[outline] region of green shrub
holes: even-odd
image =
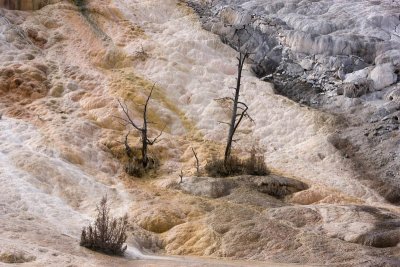
[[[126,240],[127,236],[126,232],[128,223],[127,215],[121,218],[116,219],[109,216],[110,209],[107,203],[107,197],[103,197],[100,203],[97,207],[97,218],[92,227],[91,223],[88,227],[83,228],[81,235],[80,245],[95,251],[104,252],[102,253],[113,255],[122,255],[128,247],[124,244]]]

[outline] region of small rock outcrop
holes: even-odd
[[[399,18],[396,12],[398,5],[395,1],[376,1],[355,3],[350,9],[348,1],[302,1],[298,3],[275,0],[269,1],[252,1],[238,0],[229,2],[220,0],[207,4],[201,1],[187,1],[200,15],[204,28],[220,35],[223,41],[236,48],[240,45],[240,49],[252,52],[251,60],[253,64],[252,69],[257,76],[262,77],[273,75],[275,83],[279,83],[275,76],[295,77],[313,87],[318,87],[325,91],[331,91],[335,88],[335,84],[344,81],[352,84],[354,79],[367,78],[373,81],[373,91],[381,90],[397,82],[397,69],[399,65],[400,46],[399,37]],[[364,89],[356,85],[356,94],[350,93],[351,97],[358,97],[365,94]],[[358,15],[370,12],[369,10],[375,10],[370,16],[362,16]]]
[[[25,11],[32,10],[37,10],[53,1],[51,0],[0,0],[0,8],[4,8],[14,10],[27,10]]]
[[[218,198],[230,195],[232,191],[238,188],[245,188],[259,192],[277,198],[282,198],[297,192],[308,189],[308,186],[303,182],[293,179],[275,175],[261,176],[252,176],[244,175],[246,176],[241,176],[226,178],[195,177],[188,177],[179,187],[183,192],[194,195],[212,198]]]

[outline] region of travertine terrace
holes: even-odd
[[[293,264],[339,266],[400,266],[399,155],[399,129],[395,121],[400,98],[397,84],[399,4],[388,7],[389,1],[355,1],[365,17],[371,18],[372,27],[348,8],[350,23],[338,22],[348,19],[339,13],[348,1],[214,1],[137,0],[14,1],[0,0],[0,119],[0,264],[23,263],[27,266],[288,266]],[[243,94],[255,123],[245,122],[241,127],[235,153],[246,156],[253,146],[264,155],[272,174],[265,177],[242,176],[227,178],[196,177],[192,148],[196,149],[202,166],[213,157],[222,155],[226,127],[217,121],[224,121],[230,116],[217,99],[230,94],[236,75],[235,29],[241,29],[245,20],[257,41],[248,44],[256,53],[244,70]],[[156,133],[166,125],[161,141],[149,151],[162,162],[159,171],[141,179],[127,176],[124,170],[124,137],[129,130],[115,118],[122,115],[117,99],[126,102],[134,118],[140,119],[142,105],[154,83],[155,91],[150,103],[151,133]],[[94,217],[96,204],[106,194],[111,201],[113,216],[128,214],[130,226],[126,257],[115,258],[96,253],[79,246],[80,229]],[[343,70],[342,63],[333,63],[328,59],[342,53],[338,47],[352,40],[365,44],[364,55],[349,47],[343,57],[355,56],[365,61],[365,65],[352,63],[353,70]],[[290,81],[311,82],[310,74],[317,77],[314,85],[326,89],[300,98],[281,83],[286,73],[294,74]],[[373,86],[357,98],[337,94],[344,83],[349,89],[356,76],[374,81]],[[278,30],[265,26],[263,32],[253,24],[264,16],[280,26]],[[275,58],[289,58],[271,65],[265,59],[280,49]],[[132,130],[128,141],[139,145],[139,136]],[[332,68],[332,76],[321,78],[326,68]],[[279,188],[280,196],[272,194],[271,188]],[[336,77],[339,71],[345,71],[343,80]],[[183,183],[179,183],[180,170],[184,172]],[[283,78],[274,84],[276,72]],[[271,33],[271,39],[265,39],[265,33]],[[354,40],[349,33],[358,35]]]

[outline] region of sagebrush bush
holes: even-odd
[[[252,153],[249,158],[244,160],[242,164],[244,169],[245,174],[253,175],[258,176],[268,175],[270,172],[267,167],[265,163],[265,159],[263,155],[259,156],[257,156],[253,153]]]
[[[160,164],[158,158],[148,157],[148,163],[146,167],[143,167],[141,160],[135,159],[129,159],[129,160],[125,165],[125,171],[128,175],[140,178],[147,174],[152,172],[156,172],[159,167]]]
[[[95,221],[93,227],[90,223],[88,227],[83,228],[81,235],[80,245],[89,249],[101,252],[112,255],[122,255],[128,247],[124,244],[127,238],[126,229],[127,231],[128,219],[126,214],[124,217],[118,219],[110,217],[109,213],[110,209],[107,203],[107,197],[103,197],[100,203],[97,207],[97,217]]]
[[[242,173],[243,171],[242,164],[241,160],[239,158],[235,156],[231,156],[227,161],[225,164],[224,159],[220,159],[214,158],[209,162],[206,163],[205,169],[209,176],[214,177],[224,177],[243,174]]]
[[[255,175],[260,176],[267,175],[270,173],[265,163],[264,156],[256,156],[255,151],[252,150],[250,154],[249,158],[242,160],[235,156],[230,156],[226,162],[224,162],[224,159],[218,159],[214,157],[211,161],[206,164],[205,169],[209,176],[214,177],[224,177],[238,175]]]
[[[144,175],[145,171],[145,169],[141,163],[138,163],[133,161],[129,161],[125,166],[125,170],[128,175],[133,176],[140,178]]]

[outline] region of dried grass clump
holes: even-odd
[[[255,155],[255,153],[251,153],[250,157],[241,162],[242,163],[245,174],[260,176],[268,175],[270,172],[267,167],[265,163],[265,160],[264,155],[258,156]]]
[[[92,227],[91,223],[88,227],[83,228],[81,235],[80,245],[95,251],[104,252],[102,253],[113,255],[122,255],[128,247],[124,244],[127,238],[126,232],[128,223],[127,216],[126,214],[124,217],[118,219],[110,217],[109,213],[110,209],[107,203],[107,197],[103,197],[100,203],[97,207],[97,218]]]
[[[230,156],[226,162],[222,159],[213,158],[211,161],[206,164],[205,169],[207,173],[210,177],[225,177],[239,175],[247,175],[264,176],[270,173],[265,163],[264,155],[257,156],[254,150],[252,150],[249,157],[246,159],[242,160],[235,156]]]
[[[214,158],[209,162],[206,163],[205,169],[209,176],[214,177],[224,177],[238,175],[242,174],[242,163],[240,159],[236,156],[232,156],[225,162],[224,163],[224,159],[220,159]]]
[[[152,172],[156,172],[160,165],[159,160],[151,157],[148,157],[148,163],[146,167],[143,167],[141,160],[135,159],[129,159],[125,166],[125,171],[128,175],[140,178]]]
[[[25,252],[19,251],[6,251],[8,252],[4,252],[0,253],[0,262],[11,264],[19,263],[23,263],[30,262],[36,260],[36,257],[31,255],[26,254]]]

